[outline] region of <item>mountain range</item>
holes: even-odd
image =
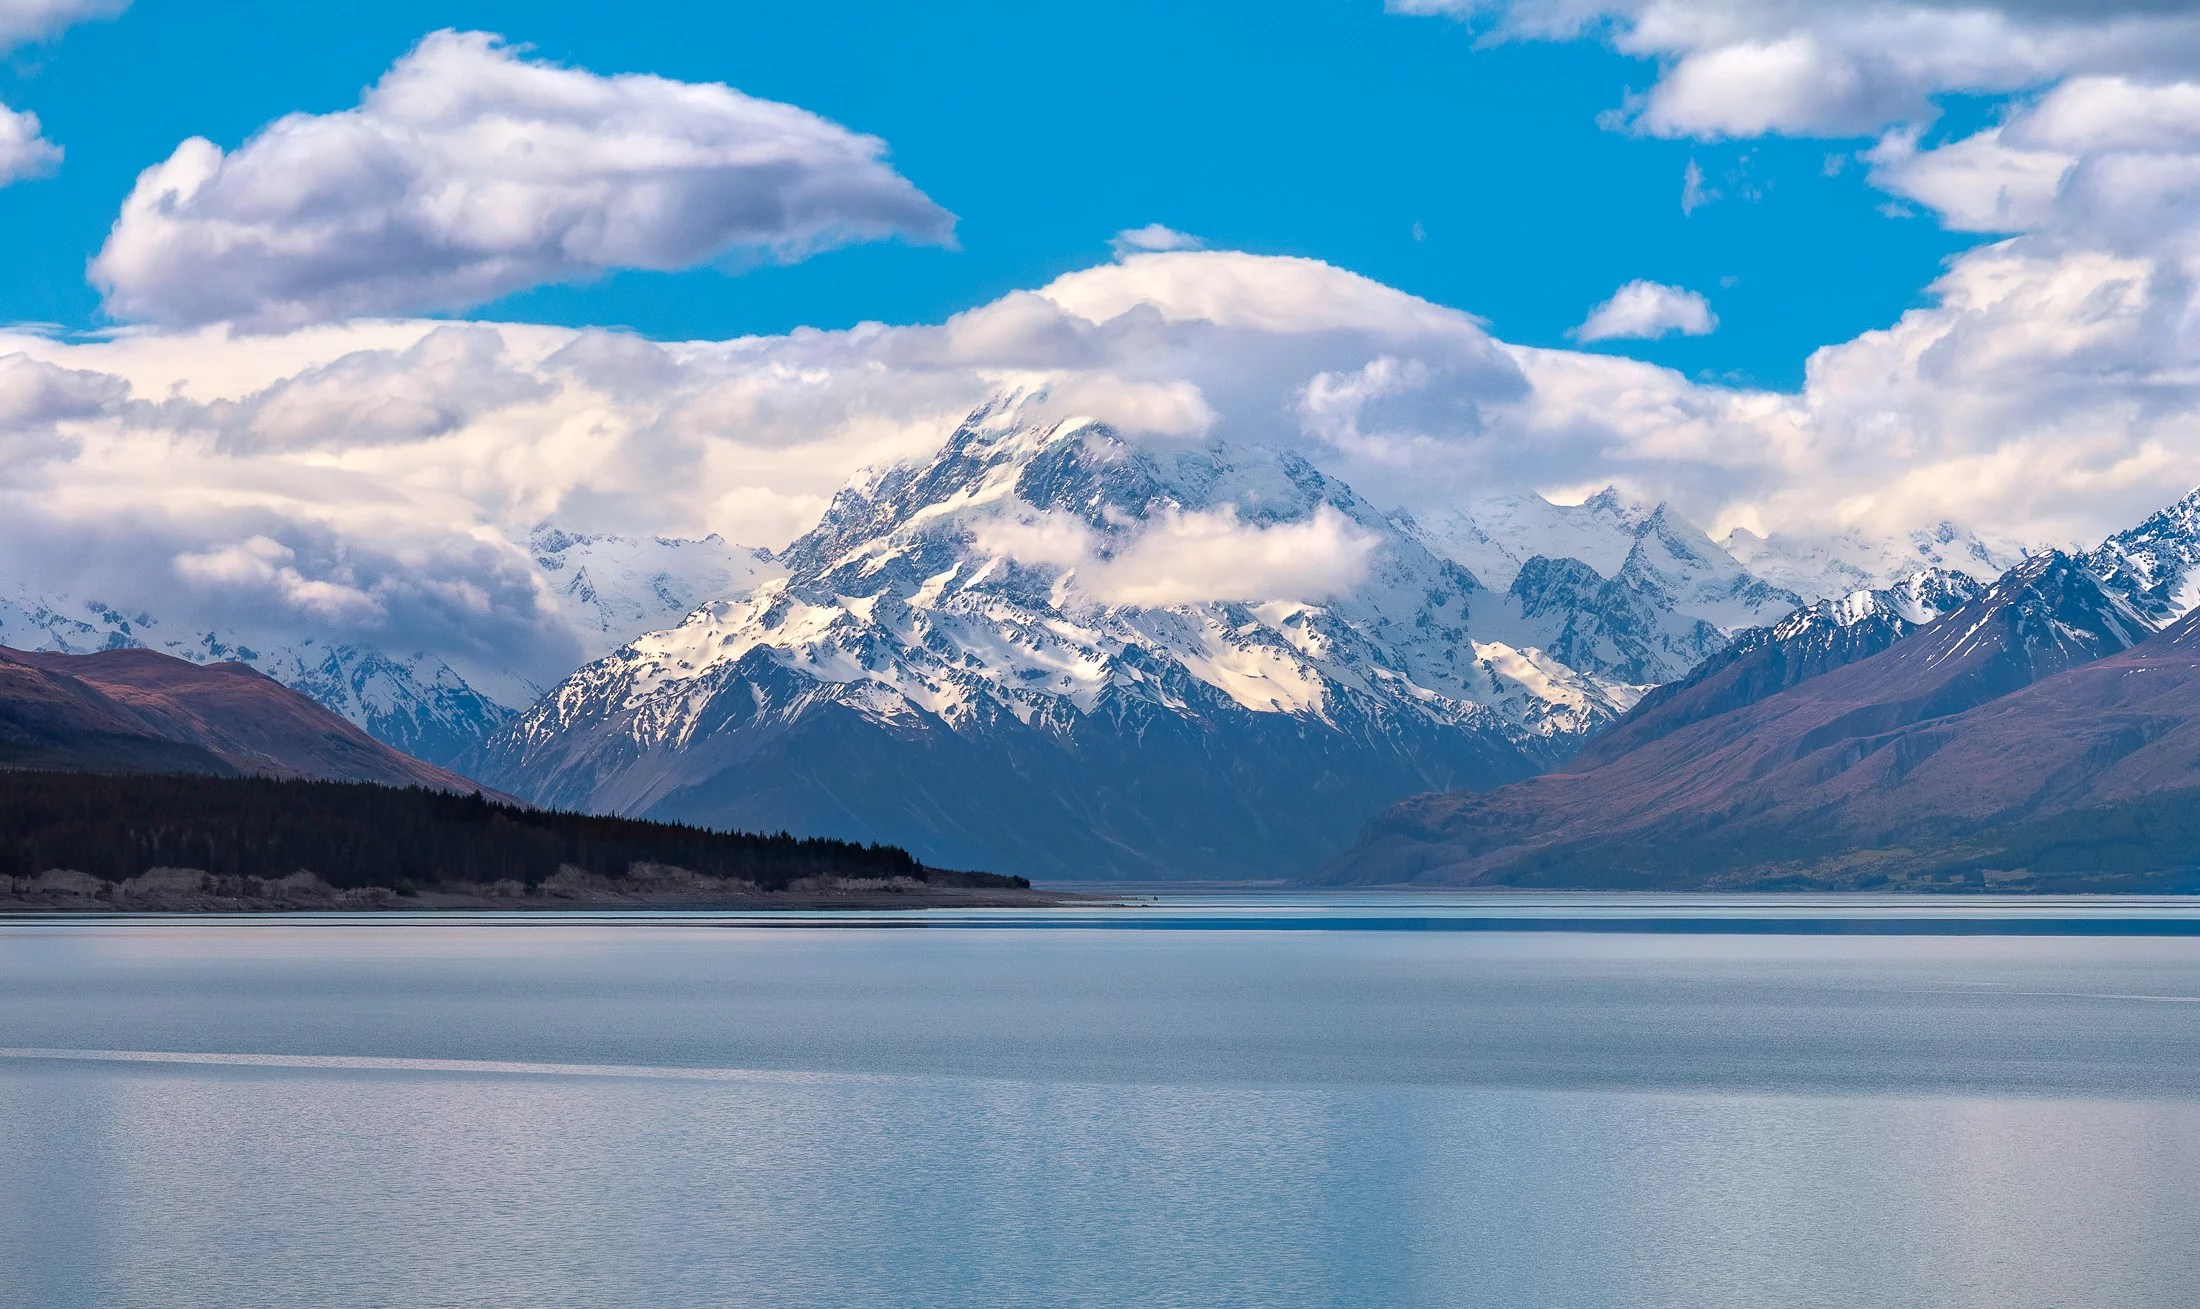
[[[1905,593],[1860,595],[1743,636],[1684,680],[1645,697],[1631,714],[1554,773],[1484,793],[1425,794],[1386,810],[1324,874],[1331,882],[1683,887],[1902,884],[1950,879],[2018,886],[2047,872],[2093,886],[2110,873],[2183,885],[2200,867],[2200,825],[2184,819],[2200,786],[2200,618],[2193,614],[2199,493],[2079,557],[2050,551],[2027,560],[1986,588],[1925,573]],[[2097,832],[2119,832],[2113,851],[2094,841]]]
[[[929,864],[1072,878],[1272,879],[1305,872],[1350,846],[1325,875],[1340,881],[1561,879],[1626,842],[1688,843],[1804,821],[1831,758],[1966,711],[2061,671],[2135,648],[2192,606],[2200,514],[2189,500],[2083,554],[2034,557],[1944,524],[1902,539],[1732,534],[1719,544],[1674,509],[1607,489],[1573,505],[1516,493],[1420,512],[1378,507],[1295,453],[1216,440],[1130,440],[1095,421],[1046,417],[1040,393],[1010,392],[968,417],[930,456],[859,474],[808,532],[777,553],[704,540],[584,534],[542,524],[525,541],[542,593],[583,664],[555,685],[312,631],[238,632],[18,585],[0,604],[0,642],[58,652],[143,649],[262,670],[390,746],[540,804],[727,828],[794,831],[905,845]],[[2002,655],[1920,653],[1980,612]]]
[[[775,557],[783,574],[584,667],[462,760],[475,776],[545,803],[705,824],[818,831],[907,845],[931,862],[1069,877],[1275,878],[1345,844],[1370,812],[1418,790],[1493,787],[1550,769],[1626,712],[1650,685],[1678,678],[1743,630],[1790,614],[1801,598],[1751,574],[1675,511],[1605,492],[1573,507],[1518,497],[1428,519],[1380,510],[1297,455],[1221,442],[1134,444],[1097,422],[1029,420],[1027,398],[1010,396],[970,417],[930,459],[882,470],[844,488],[816,528]],[[1323,594],[1266,581],[1198,574],[1318,543],[1361,564]]]

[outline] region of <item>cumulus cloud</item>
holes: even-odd
[[[115,412],[127,399],[129,389],[117,379],[96,372],[65,368],[19,355],[0,355],[0,485],[32,483],[41,480],[53,464],[78,454],[82,444],[74,432],[77,424]]]
[[[239,543],[215,549],[178,555],[175,565],[176,574],[186,582],[206,587],[268,592],[268,599],[279,606],[300,610],[311,617],[340,623],[381,618],[384,612],[373,596],[348,580],[308,577],[295,567],[297,551],[266,536],[253,536]]]
[[[2066,77],[2089,74],[2157,76],[2192,68],[2200,59],[2200,15],[2187,5],[2141,0],[2084,3],[2056,0],[1388,0],[1395,13],[1447,16],[1477,24],[1498,38],[1556,40],[1600,37],[1625,53],[1659,60],[1660,76],[1648,92],[1627,100],[1614,120],[1652,135],[1684,137],[1744,137],[1776,132],[1827,135],[1871,135],[1890,125],[1926,123],[1936,115],[1935,98],[1948,93],[2001,94],[2044,87]]]
[[[77,22],[114,17],[127,8],[130,0],[0,0],[0,50],[50,36]]]
[[[231,449],[318,447],[343,451],[421,441],[445,435],[489,414],[551,395],[553,388],[541,378],[510,363],[502,336],[494,326],[469,324],[434,329],[403,350],[361,350],[303,370],[237,402],[220,401],[204,410]]]
[[[1333,331],[1404,337],[1425,335],[1454,338],[1464,347],[1488,343],[1477,319],[1461,311],[1441,306],[1316,260],[1218,251],[1199,254],[1139,254],[1109,265],[1065,275],[1039,291],[1039,296],[1092,323],[1109,323],[1132,314],[1153,314],[1166,323],[1202,323],[1225,329],[1247,329],[1281,334]]]
[[[1104,603],[1149,606],[1170,606],[1222,600],[1257,602],[1272,600],[1324,601],[1351,590],[1365,578],[1377,538],[1330,505],[1322,505],[1307,522],[1247,525],[1228,507],[1209,512],[1169,514],[1135,537],[1129,547],[1078,577],[1082,587]]]
[[[90,419],[116,411],[129,398],[129,386],[120,379],[94,370],[65,368],[17,353],[0,355],[0,430],[17,431],[27,428],[49,427],[64,421]]]
[[[603,76],[528,59],[492,35],[442,31],[423,40],[348,112],[283,117],[231,152],[196,137],[140,176],[90,272],[115,317],[177,327],[224,321],[269,331],[357,315],[460,309],[543,283],[584,280],[613,269],[681,269],[737,257],[796,259],[838,244],[896,236],[932,244],[952,241],[953,218],[884,163],[885,145],[793,106],[752,98],[730,88],[638,75]]]
[[[89,19],[111,17],[126,8],[130,0],[0,0],[0,53],[24,43],[50,36],[73,23]],[[0,186],[46,174],[58,166],[63,158],[62,148],[43,137],[40,121],[35,114],[0,105]]]
[[[1485,373],[1478,384],[1471,368],[1462,374],[1447,358],[1385,353],[1354,369],[1317,372],[1297,394],[1297,409],[1301,430],[1327,448],[1325,454],[1350,456],[1363,464],[1405,471],[1422,462],[1441,463],[1455,458],[1488,430],[1487,413],[1521,394],[1511,387],[1492,387],[1493,377]]]
[[[1701,293],[1645,280],[1634,280],[1620,287],[1611,297],[1594,308],[1583,323],[1571,331],[1570,336],[1585,343],[1618,339],[1656,339],[1676,333],[1689,336],[1707,335],[1716,329],[1718,320]]]
[[[1868,154],[1876,184],[1937,211],[1946,226],[1965,231],[2051,235],[2066,243],[2103,244],[2129,253],[2189,243],[2200,225],[2194,205],[2200,198],[2200,80],[2142,83],[2111,76],[2074,79],[2013,110],[1999,125],[1930,149],[1919,149],[1914,133],[1892,133]]]
[[[0,104],[0,185],[42,175],[58,165],[62,157],[61,148],[42,137],[40,121],[35,114],[13,110]]]
[[[1138,252],[1169,252],[1204,248],[1205,244],[1200,238],[1154,223],[1139,228],[1122,230],[1111,241],[1111,248],[1118,257]]]
[[[1211,602],[1326,601],[1349,591],[1365,578],[1378,538],[1326,503],[1302,522],[1250,523],[1228,504],[1204,511],[1169,510],[1148,524],[1124,525],[1116,534],[1101,533],[1074,515],[1058,512],[1004,518],[985,525],[976,535],[979,548],[1027,564],[1068,571],[1078,592],[1102,604],[1165,607]]]
[[[0,51],[61,31],[65,26],[91,18],[110,18],[129,6],[131,0],[0,0]],[[62,162],[62,147],[46,139],[34,113],[0,106],[0,187],[53,172]]]

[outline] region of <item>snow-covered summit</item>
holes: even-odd
[[[1965,572],[1942,568],[1919,569],[1885,587],[1857,589],[1839,597],[1819,600],[1801,608],[1757,634],[1749,634],[1743,638],[1782,643],[1794,642],[1813,632],[1856,628],[1872,624],[1882,625],[1898,636],[1932,623],[1983,593],[1988,585]]]
[[[911,843],[935,859],[1002,860],[1011,854],[977,816],[1004,795],[1021,793],[1076,855],[1125,871],[1184,863],[1181,847],[1225,851],[1232,867],[1293,854],[1313,829],[1339,840],[1376,793],[1479,783],[1539,768],[1630,704],[1640,688],[1578,668],[1505,634],[1522,629],[1517,605],[1300,456],[1219,441],[1140,444],[1086,419],[1033,421],[1013,398],[975,413],[929,458],[858,476],[841,491],[816,527],[777,556],[784,572],[581,670],[498,737],[482,762],[485,773],[543,800],[706,821],[813,827]],[[838,774],[891,772],[914,788],[821,816],[815,807],[845,783],[821,780],[829,759]],[[955,772],[984,782],[971,795],[941,795],[938,777]],[[1171,796],[1132,813],[1108,799],[1159,788]],[[811,779],[798,795],[757,788],[782,775]]]
[[[778,556],[784,575],[635,644],[638,696],[765,649],[780,664],[826,684],[862,683],[891,694],[865,704],[886,717],[917,711],[959,722],[979,713],[978,701],[1030,723],[1064,713],[1092,713],[1108,693],[1173,705],[1175,680],[1198,682],[1250,712],[1295,714],[1332,724],[1336,715],[1398,714],[1540,736],[1578,734],[1625,706],[1629,692],[1488,636],[1478,621],[1504,626],[1504,604],[1461,567],[1434,555],[1351,491],[1295,455],[1212,443],[1155,451],[1130,444],[1101,424],[1076,419],[1026,426],[999,408],[980,411],[929,460],[862,477],[837,496],[819,524]]]
[[[1531,492],[1485,496],[1459,507],[1441,507],[1396,515],[1402,525],[1420,537],[1430,548],[1470,569],[1486,586],[1501,590],[1510,586],[1527,560],[1535,557],[1580,560],[1606,579],[1618,574],[1652,518],[1665,506],[1644,503],[1611,486],[1577,504],[1557,504]]]
[[[557,595],[564,624],[580,639],[585,659],[597,659],[640,635],[672,624],[704,603],[744,592],[760,582],[784,574],[767,550],[732,547],[715,533],[698,539],[573,533],[547,523],[536,526],[527,543],[536,565]]]
[[[1985,536],[1944,520],[1933,526],[1897,536],[1878,536],[1856,529],[1825,535],[1778,532],[1763,536],[1744,528],[1735,528],[1720,542],[1726,552],[1757,576],[1811,600],[1836,598],[1862,590],[1889,589],[1922,569],[1960,573],[1982,582],[1991,581],[2022,561],[2031,552],[2019,542]]]
[[[1506,593],[1506,613],[1489,615],[1486,631],[1514,646],[1537,649],[1585,673],[1640,686],[1676,679],[1727,642],[1733,633],[1774,621],[1803,603],[1799,595],[1753,574],[1671,505],[1644,503],[1610,486],[1577,505],[1558,505],[1533,494],[1484,498],[1464,508],[1392,514],[1399,528]]]
[[[2195,491],[2128,530],[2109,536],[2100,547],[2084,556],[2085,566],[2107,586],[2128,600],[2156,628],[2165,627],[2200,606],[2200,490]]]

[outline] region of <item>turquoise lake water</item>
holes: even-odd
[[[0,920],[0,1306],[1688,1306],[2161,1306],[2191,1304],[2200,1263],[2200,906],[2171,901],[1465,896],[1171,897],[1143,907],[991,913]]]

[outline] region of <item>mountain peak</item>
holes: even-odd
[[[817,526],[780,555],[785,577],[581,669],[492,744],[488,767],[541,799],[742,826],[799,826],[909,842],[933,860],[1054,870],[1149,871],[1187,860],[1235,872],[1283,867],[1344,836],[1374,806],[1428,785],[1485,784],[1542,767],[1632,700],[1633,691],[1510,639],[1500,597],[1296,453],[1219,441],[1144,443],[1085,419],[1024,423],[1028,410],[1003,402],[962,421],[932,454],[850,482]],[[840,792],[834,778],[872,779],[828,816],[811,807]]]
[[[2132,528],[2112,535],[2085,557],[2086,566],[2108,586],[2129,601],[2153,627],[2165,627],[2200,606],[2200,489],[2152,514]]]

